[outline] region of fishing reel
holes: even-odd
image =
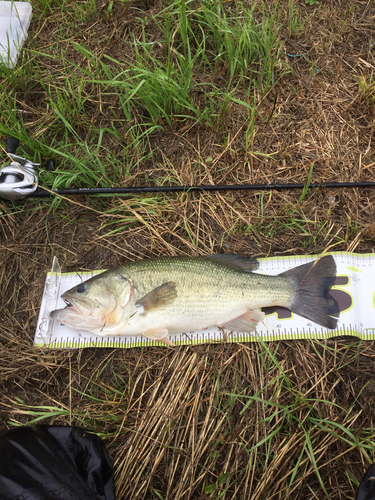
[[[25,158],[15,155],[16,151],[19,145],[18,139],[10,136],[7,140],[6,151],[12,160],[10,165],[0,168],[0,197],[9,200],[19,200],[37,191],[38,187],[40,172],[39,163],[35,163]],[[46,171],[52,171],[54,167],[54,160],[48,160],[46,163]]]

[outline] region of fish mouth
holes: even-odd
[[[51,311],[51,315],[54,319],[58,319],[59,320],[63,318],[71,317],[82,317],[82,313],[77,305],[74,301],[64,298],[65,306],[65,307]]]
[[[65,303],[66,304],[65,309],[67,309],[69,308],[78,313],[80,312],[75,302],[69,300],[65,298],[63,299]]]
[[[66,303],[66,308],[69,307],[74,307],[72,303],[67,299],[64,299],[65,305]]]
[[[92,316],[92,311],[89,303],[81,300],[77,301],[71,298],[61,297],[66,304],[64,308],[53,310],[50,314],[52,319],[57,321],[64,325],[80,331],[90,331],[94,328],[100,328],[104,325],[101,319]]]
[[[74,298],[69,297],[62,295],[61,299],[62,298],[66,305],[64,309],[65,310],[69,309],[70,312],[86,316],[91,312],[92,308],[91,304],[86,300],[84,299],[80,299],[78,300]]]

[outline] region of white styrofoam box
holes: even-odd
[[[0,1],[0,62],[4,63],[7,67],[12,68],[16,64],[19,53],[25,40],[32,16],[32,7],[29,2],[9,1]]]

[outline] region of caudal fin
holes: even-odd
[[[331,288],[334,283],[336,275],[336,265],[333,256],[325,256],[316,261],[296,267],[279,275],[286,278],[291,282],[294,292],[289,310],[301,316],[311,320],[329,329],[335,329],[339,315],[339,307],[336,301],[329,293]]]

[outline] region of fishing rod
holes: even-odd
[[[51,192],[42,189],[34,191],[28,197],[48,197],[54,194],[66,196],[73,195],[88,195],[111,194],[128,194],[151,193],[195,192],[200,191],[208,192],[219,191],[261,190],[276,190],[299,189],[306,188],[306,184],[289,184],[269,183],[271,184],[229,185],[173,186],[150,186],[128,187],[96,188],[72,188],[68,189],[58,188]],[[338,183],[332,182],[330,183],[309,183],[308,188],[345,188],[358,187],[362,188],[369,187],[375,187],[375,182],[348,182]]]
[[[293,184],[273,182],[264,184],[207,185],[165,186],[108,187],[86,188],[59,188],[49,191],[37,186],[40,173],[39,165],[14,154],[20,142],[12,137],[7,139],[7,152],[13,161],[9,166],[0,169],[0,197],[10,200],[15,200],[27,197],[35,198],[50,197],[55,194],[63,196],[80,195],[101,195],[153,193],[196,192],[207,192],[253,190],[261,191],[315,188],[364,188],[375,187],[375,182],[334,182],[302,184],[298,183]],[[46,171],[53,171],[55,163],[52,159],[46,161]]]

